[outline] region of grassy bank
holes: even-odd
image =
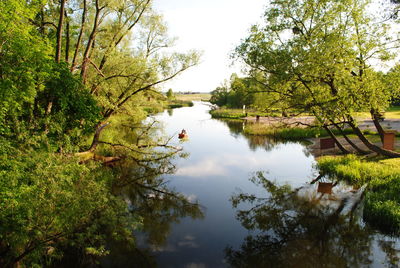
[[[211,110],[210,113],[211,114],[213,118],[220,118],[235,119],[239,119],[243,118],[247,116],[252,117],[254,117],[258,115],[263,117],[266,116],[278,116],[277,114],[271,115],[271,113],[262,112],[254,110],[250,110],[248,109],[244,112],[243,113],[243,109],[238,109],[222,108],[218,108],[220,109]]]
[[[400,235],[400,159],[366,159],[351,155],[346,156],[336,157],[329,156],[320,158],[317,165],[321,172],[335,177],[339,179],[344,180],[351,184],[359,187],[365,184],[368,184],[363,215],[364,220],[371,225],[387,233]]]
[[[252,135],[260,135],[273,137],[277,139],[294,140],[299,140],[303,139],[321,137],[326,137],[330,135],[323,129],[317,127],[309,128],[311,127],[306,128],[294,127],[289,128],[287,127],[274,127],[270,125],[266,124],[260,124],[254,123],[256,124],[249,124],[245,126],[244,133]],[[353,130],[349,129],[345,129],[344,132],[346,134],[351,134]],[[339,131],[335,130],[331,131],[336,135],[340,135]]]
[[[328,136],[328,134],[325,130],[318,128],[282,128],[272,127],[268,125],[260,124],[250,124],[245,127],[244,132],[251,135],[260,135],[273,137],[277,139],[294,140],[298,140],[302,139],[319,137]]]

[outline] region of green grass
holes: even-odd
[[[346,181],[351,184],[359,187],[365,184],[369,184],[366,190],[365,203],[363,215],[365,221],[384,232],[397,235],[400,234],[400,159],[366,159],[351,155],[338,157],[327,156],[319,159],[317,165],[322,174],[327,174]]]
[[[384,118],[387,119],[400,119],[400,106],[391,106],[385,111]],[[359,119],[370,119],[371,117],[370,113],[368,112],[358,112],[353,115]]]

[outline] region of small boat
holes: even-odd
[[[188,137],[187,133],[185,129],[182,129],[181,133],[179,133],[178,137],[179,139],[183,139],[188,138]]]
[[[178,136],[179,140],[180,139],[188,138],[188,135],[185,133],[180,133]]]

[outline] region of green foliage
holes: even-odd
[[[210,101],[212,104],[215,104],[221,107],[227,104],[228,100],[228,89],[226,86],[217,87],[217,88],[211,92],[211,96]]]
[[[141,222],[140,215],[128,210],[126,200],[113,192],[113,187],[119,180],[123,169],[108,169],[92,162],[78,163],[78,159],[62,153],[77,151],[83,147],[100,122],[109,121],[112,127],[102,134],[103,141],[96,152],[128,159],[124,167],[135,186],[140,182],[136,178],[146,172],[144,178],[149,194],[164,183],[158,175],[174,171],[169,160],[176,152],[166,145],[162,150],[154,149],[161,144],[167,143],[160,132],[142,124],[147,114],[144,108],[163,109],[163,102],[155,96],[160,95],[158,85],[173,78],[198,62],[199,54],[193,51],[186,53],[165,53],[158,50],[172,45],[173,40],[167,36],[167,29],[160,15],[154,12],[151,1],[134,0],[126,1],[51,1],[38,0],[28,1],[9,0],[0,2],[0,229],[0,266],[49,266],[66,251],[71,250],[81,255],[100,256],[108,253],[105,248],[106,240],[122,240],[126,244],[132,244],[132,233]],[[183,196],[177,195],[175,221],[184,216],[202,216],[196,204],[190,204]],[[61,41],[61,57],[65,62],[57,63],[53,60],[57,41]],[[64,16],[61,40],[57,40],[56,29]],[[62,2],[66,4],[66,12],[60,16],[60,6]],[[106,158],[90,152],[83,155],[90,157]],[[159,200],[167,203],[170,199],[160,195]],[[187,213],[180,207],[191,207],[191,212]],[[169,213],[169,209],[159,209],[160,213]],[[86,19],[83,26],[82,16]]]
[[[57,136],[76,128],[82,129],[82,135],[92,132],[96,123],[101,119],[100,113],[100,109],[92,95],[84,87],[81,83],[79,78],[73,76],[65,64],[58,64],[54,63],[50,75],[45,84],[45,89],[42,96],[37,97],[43,100],[43,107],[47,106],[47,101],[52,101],[53,104],[50,116],[46,120],[50,121],[50,134]]]
[[[172,89],[169,89],[166,94],[166,95],[168,99],[172,99],[174,97],[174,93],[173,93]]]
[[[16,126],[16,122],[21,116],[25,117],[29,116],[33,109],[34,102],[38,92],[40,92],[44,89],[43,82],[48,76],[49,63],[48,59],[49,46],[43,41],[38,33],[35,29],[28,21],[34,17],[38,9],[38,1],[24,2],[12,0],[10,1],[1,1],[0,6],[1,11],[0,18],[0,113],[0,134],[4,135],[10,133]]]
[[[264,91],[276,95],[271,104],[278,100],[284,109],[290,107],[302,112],[310,112],[316,116],[322,125],[330,121],[339,121],[357,111],[386,110],[393,97],[398,96],[398,87],[387,86],[384,75],[371,67],[377,62],[371,62],[371,58],[379,58],[379,63],[383,64],[394,58],[395,52],[388,44],[394,40],[390,33],[391,25],[380,21],[369,12],[370,2],[362,0],[321,1],[317,0],[281,0],[274,1],[268,6],[264,16],[264,21],[251,29],[249,36],[237,47],[235,55],[247,64],[250,76],[261,83]],[[396,85],[395,80],[388,78]]]
[[[229,108],[242,108],[244,104],[249,108],[251,107],[260,110],[264,110],[268,108],[268,101],[273,94],[266,94],[262,93],[263,90],[261,86],[254,78],[250,77],[240,78],[236,74],[232,74],[229,83],[216,88],[215,90],[211,92],[211,97],[210,102],[219,106],[225,106]],[[276,103],[273,105],[276,109],[280,106]]]
[[[339,178],[359,187],[368,183],[368,187],[365,199],[364,218],[368,223],[386,232],[398,234],[400,230],[400,174],[399,159],[394,159],[371,161],[363,160],[356,156],[352,155],[341,157],[331,157],[329,156],[318,159],[318,167],[323,174],[328,174]]]
[[[36,136],[42,136],[44,129],[51,140],[44,142],[54,144],[58,147],[62,147],[77,145],[81,136],[93,131],[94,126],[100,118],[100,110],[95,100],[83,86],[78,78],[72,75],[67,65],[63,63],[57,64],[49,55],[51,50],[46,39],[37,30],[32,23],[41,6],[40,1],[33,1],[29,4],[17,1],[0,2],[0,8],[5,11],[0,15],[0,38],[1,42],[0,65],[0,123],[0,133],[24,143]],[[53,104],[49,110],[49,103]]]
[[[131,244],[132,240],[131,232],[140,221],[132,218],[128,212],[127,205],[122,199],[111,194],[112,173],[96,165],[79,165],[76,159],[40,152],[29,151],[23,152],[13,151],[12,156],[4,154],[0,155],[0,203],[2,208],[0,212],[0,231],[2,259],[0,263],[8,265],[23,259],[22,263],[27,266],[31,266],[35,264],[44,265],[46,261],[63,256],[63,248],[72,246],[95,255],[104,254],[104,248],[107,237],[112,237],[116,239],[123,239]]]

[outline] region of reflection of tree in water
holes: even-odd
[[[167,109],[167,112],[170,117],[174,116],[173,115],[173,109]]]
[[[139,248],[114,241],[111,242],[112,250],[110,256],[105,258],[104,263],[106,267],[155,267],[156,263],[151,251],[164,245],[172,224],[177,223],[184,217],[199,218],[203,218],[203,213],[198,203],[193,203],[184,195],[169,188],[162,174],[170,173],[175,169],[169,159],[163,159],[155,163],[138,164],[128,163],[125,169],[125,174],[116,185],[115,190],[117,193],[123,195],[129,204],[130,212],[134,215],[140,217],[142,224],[140,230],[146,241],[144,242],[151,248],[145,249]]]
[[[173,224],[178,223],[182,218],[189,217],[194,219],[203,218],[203,213],[199,204],[169,187],[164,175],[174,173],[176,168],[173,162],[175,158],[186,156],[178,148],[171,146],[168,139],[163,139],[163,126],[154,121],[149,120],[148,125],[132,125],[126,124],[126,129],[119,129],[118,134],[128,140],[130,144],[137,144],[140,148],[140,152],[129,150],[129,157],[114,168],[119,178],[113,182],[115,194],[123,196],[129,206],[129,212],[135,217],[139,217],[141,223],[135,233],[136,240],[134,244],[130,245],[120,241],[109,241],[110,255],[101,260],[103,267],[156,267],[157,264],[153,253],[164,246]],[[124,148],[118,147],[122,155],[126,153]],[[156,144],[161,146],[146,147],[147,144]]]
[[[246,229],[253,230],[259,235],[248,235],[238,251],[229,246],[226,250],[226,259],[231,266],[238,267],[355,267],[368,266],[371,262],[372,242],[374,237],[373,233],[361,224],[354,212],[357,201],[349,212],[345,213],[345,207],[348,200],[344,199],[335,206],[323,203],[302,194],[298,190],[292,190],[289,185],[279,186],[266,179],[261,172],[251,179],[267,191],[265,197],[258,197],[244,193],[233,196],[231,200],[234,208],[237,208],[237,218]],[[385,252],[394,256],[388,256],[391,262],[396,262],[394,245],[389,243],[380,244],[386,246]],[[250,204],[253,208],[241,210],[237,207],[246,203]]]

